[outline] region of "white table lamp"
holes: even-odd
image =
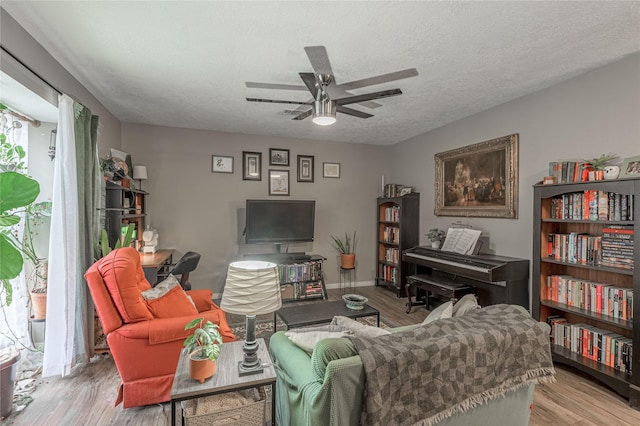
[[[230,264],[220,306],[223,311],[233,314],[246,315],[246,335],[243,347],[244,354],[243,360],[238,362],[238,369],[241,376],[259,373],[263,371],[262,361],[257,357],[258,344],[255,337],[255,323],[256,315],[268,314],[276,311],[282,307],[279,275],[277,265],[271,262],[257,261],[238,261]]]
[[[142,165],[134,165],[133,168],[133,178],[138,180],[139,182],[140,190],[142,190],[141,184],[141,180],[145,180],[148,179],[147,170],[146,166]]]

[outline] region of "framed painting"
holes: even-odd
[[[289,196],[289,170],[277,170],[269,169],[269,195],[284,196]]]
[[[340,163],[332,163],[324,162],[323,165],[323,177],[326,178],[340,178]]]
[[[640,156],[631,157],[625,158],[620,169],[620,177],[640,177]]]
[[[269,148],[269,164],[277,166],[289,166],[289,149],[277,149]]]
[[[262,154],[259,152],[249,152],[243,151],[243,180],[252,180],[261,181],[261,158]]]
[[[212,155],[212,172],[217,173],[233,173],[233,157],[229,156]]]
[[[517,218],[518,188],[518,133],[440,153],[435,155],[435,204],[434,213],[438,216],[487,217],[498,218]]]
[[[297,182],[314,182],[314,156],[302,155],[297,155]]]

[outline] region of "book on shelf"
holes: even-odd
[[[603,191],[591,190],[585,190],[585,191],[566,194],[552,198],[550,215],[552,219],[581,220],[606,221],[634,221],[633,217],[634,199],[633,195],[621,194]]]

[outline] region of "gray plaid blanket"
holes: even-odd
[[[458,412],[462,412],[532,382],[553,382],[555,373],[551,359],[548,326],[533,319],[522,308],[509,305],[493,305],[459,317],[440,320],[411,330],[374,338],[350,337],[360,354],[366,375],[366,384],[361,425],[431,425]]]

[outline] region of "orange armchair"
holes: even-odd
[[[184,326],[192,319],[202,317],[219,325],[224,343],[237,340],[227,323],[225,313],[213,303],[211,290],[194,290],[185,292],[192,298],[192,305],[179,286],[169,291],[163,298],[154,300],[154,306],[143,298],[142,292],[151,288],[143,273],[139,254],[135,249],[127,247],[115,250],[92,265],[84,274],[112,355],[121,378],[116,405],[122,402],[125,408],[170,401],[170,393],[178,360],[183,343],[189,332],[184,330]]]

